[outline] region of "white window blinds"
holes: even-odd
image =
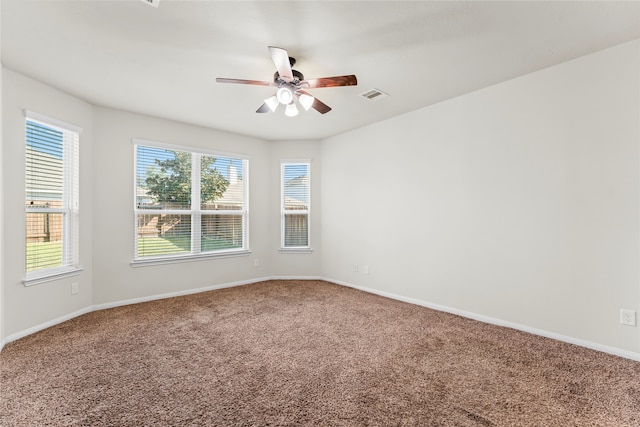
[[[27,279],[43,276],[57,274],[62,270],[76,267],[78,263],[79,241],[79,140],[80,128],[27,111],[26,114],[25,185],[26,235],[26,265]]]
[[[243,158],[192,151],[148,143],[135,145],[136,168],[136,195],[135,208],[136,216],[135,259],[140,260],[152,258],[179,257],[207,254],[223,254],[247,249],[247,180],[248,160]]]
[[[309,226],[310,204],[310,162],[282,162],[281,167],[281,232],[282,236],[281,243],[282,248],[310,248],[310,231]]]

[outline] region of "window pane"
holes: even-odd
[[[59,267],[63,265],[63,228],[64,214],[43,212],[44,213],[26,213],[26,272],[37,270]]]
[[[153,209],[190,209],[191,201],[191,173],[192,157],[191,153],[141,146],[137,147],[136,195],[138,208]]]
[[[201,222],[201,252],[207,252],[228,249],[239,248],[243,248],[243,236],[242,215],[202,215]]]
[[[206,210],[242,210],[243,206],[243,160],[202,155],[201,160],[201,209]]]
[[[307,210],[309,207],[309,168],[308,164],[285,164],[283,170],[284,178],[284,199],[283,201],[285,210]]]
[[[139,214],[137,217],[137,257],[186,253],[191,252],[191,215],[146,214]]]
[[[63,189],[63,132],[32,121],[27,121],[26,126],[26,205],[39,207],[47,205],[51,207],[62,207]]]
[[[288,214],[284,216],[285,223],[284,224],[284,247],[300,247],[309,245],[308,238],[308,215],[304,214]]]

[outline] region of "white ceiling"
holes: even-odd
[[[552,2],[302,1],[161,1],[157,9],[137,0],[1,0],[2,65],[98,105],[153,115],[270,140],[295,139],[321,139],[435,103],[640,37],[640,2],[586,1]],[[281,110],[260,115],[254,112],[275,90],[269,87],[215,83],[215,77],[270,80],[275,70],[267,49],[269,45],[285,48],[298,61],[295,67],[308,79],[356,73],[359,86],[308,90],[334,109],[323,116],[313,110],[288,119]],[[375,87],[391,95],[374,103],[358,95]]]

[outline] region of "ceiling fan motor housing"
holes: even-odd
[[[300,82],[304,80],[304,75],[300,72],[296,70],[292,69],[293,80],[291,83],[296,86],[299,85]],[[280,74],[276,71],[274,74],[274,83],[278,84],[278,86],[283,85],[281,84],[286,84],[287,82],[280,78]]]

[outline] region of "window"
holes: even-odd
[[[310,249],[310,231],[309,226],[310,204],[310,163],[307,161],[303,162],[282,162],[281,167],[281,227],[282,233],[281,247],[284,249]]]
[[[79,271],[79,140],[80,128],[26,110],[25,187],[26,228],[26,284],[53,277]]]
[[[248,160],[239,156],[221,155],[212,152],[194,151],[188,148],[172,146],[148,141],[134,140],[136,165],[135,214],[136,221],[134,262],[177,260],[197,256],[210,256],[242,253],[248,250],[247,226],[248,222],[247,196],[248,188]]]

